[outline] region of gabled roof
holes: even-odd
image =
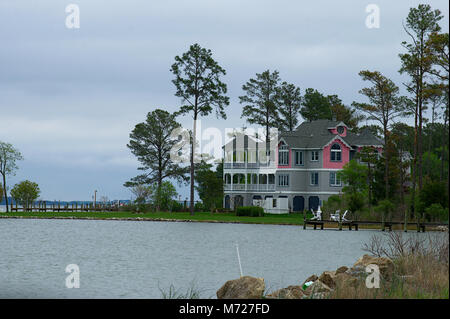
[[[315,120],[317,121],[304,122],[296,128],[296,130],[292,132],[283,132],[279,135],[288,143],[291,148],[308,148],[312,149],[317,148],[322,148],[328,144],[336,136],[337,136],[348,145],[352,146],[367,146],[371,145],[382,146],[382,142],[368,130],[364,130],[359,134],[352,133],[348,129],[345,137],[344,137],[331,133],[329,129],[334,128],[344,123],[340,121],[324,120]]]
[[[346,123],[340,121],[322,120],[315,120],[317,121],[304,122],[297,127],[295,131],[289,132],[279,132],[279,141],[283,140],[290,148],[309,149],[320,149],[332,142],[336,137],[349,146],[353,147],[368,146],[383,146],[383,142],[373,135],[371,131],[367,129],[363,130],[359,135],[348,130],[346,136],[344,137],[331,133],[330,129]],[[247,148],[248,144],[248,136],[245,136],[244,141],[244,147]],[[234,143],[235,146],[235,138],[227,144]],[[254,140],[251,136],[250,138]],[[262,144],[263,142],[258,142]]]

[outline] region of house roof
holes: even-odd
[[[281,132],[279,135],[279,140],[283,139],[288,144],[290,148],[311,149],[318,149],[322,148],[331,142],[336,136],[346,144],[352,147],[367,146],[382,146],[383,142],[376,137],[370,130],[366,129],[359,134],[354,133],[347,130],[345,138],[330,132],[329,128],[334,128],[344,123],[340,121],[322,120],[315,120],[317,121],[304,122],[297,127],[295,131],[289,132]],[[247,147],[247,138],[244,138],[244,147]],[[235,139],[229,142],[232,143]]]

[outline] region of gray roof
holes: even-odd
[[[338,121],[324,120],[315,120],[317,121],[304,122],[296,128],[296,130],[292,132],[283,132],[280,134],[280,138],[284,139],[291,148],[322,148],[330,142],[336,135],[330,132],[329,128],[334,128],[342,122]],[[358,146],[381,145],[383,143],[368,130],[363,130],[360,135],[347,130],[346,136],[341,138],[346,143],[351,146]]]
[[[315,120],[317,121],[304,122],[296,128],[296,130],[292,132],[283,132],[279,135],[281,139],[282,137],[291,148],[322,148],[332,140],[336,135],[330,132],[329,128],[334,128],[340,124],[340,121],[324,120]],[[347,130],[347,133],[345,137],[341,137],[349,146],[382,145],[382,142],[368,130],[363,130],[360,135]]]
[[[329,128],[334,128],[342,122],[338,121],[324,120],[315,120],[317,121],[304,122],[297,127],[295,131],[289,132],[282,132],[279,134],[279,138],[284,140],[288,144],[290,148],[308,149],[318,149],[322,148],[330,142],[336,135],[330,132]],[[347,133],[345,137],[340,137],[343,141],[352,147],[363,146],[382,146],[384,143],[375,136],[367,128],[359,134],[354,133],[347,130]],[[244,139],[245,149],[247,146],[247,138]]]

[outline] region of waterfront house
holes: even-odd
[[[298,212],[308,209],[316,210],[329,196],[341,193],[343,185],[336,173],[365,146],[371,146],[376,153],[380,154],[383,148],[382,142],[367,129],[358,134],[351,132],[345,123],[339,121],[325,120],[317,120],[303,123],[291,132],[280,132],[277,137],[275,151],[266,156],[265,146],[267,142],[261,141],[254,137],[237,133],[232,140],[224,146],[224,207],[232,209],[236,206],[248,206],[261,203],[269,209],[274,208],[279,212]],[[276,209],[279,205],[283,205],[283,210]]]

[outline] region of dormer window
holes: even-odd
[[[337,129],[338,134],[341,135],[345,132],[345,128],[342,126],[338,126]]]
[[[341,154],[342,152],[341,147],[338,143],[332,145],[330,155],[330,160],[333,162],[341,161]]]
[[[283,142],[281,142],[279,148],[279,165],[284,166],[288,166],[289,164],[289,150],[288,145],[287,145]]]

